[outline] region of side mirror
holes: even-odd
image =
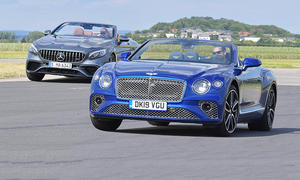
[[[131,52],[124,52],[120,54],[120,59],[124,61],[129,61],[127,59],[131,54]]]
[[[261,62],[259,59],[251,58],[248,57],[244,59],[243,64],[243,70],[245,70],[249,67],[257,67],[261,66],[262,63]]]
[[[51,30],[45,30],[44,33],[45,37],[46,36],[50,34],[51,34]]]
[[[128,42],[130,40],[127,36],[121,35],[120,36],[120,41],[123,42]]]
[[[118,41],[119,39],[118,43],[119,45],[123,42],[128,42],[130,40],[127,36],[121,35],[120,34]]]

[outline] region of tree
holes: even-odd
[[[26,43],[26,40],[24,36],[21,41],[21,43]]]
[[[41,32],[39,31],[34,31],[30,32],[25,38],[25,41],[28,42],[32,42],[38,39],[39,39],[45,35]]]
[[[15,34],[12,32],[0,32],[0,41],[3,42],[15,42]]]

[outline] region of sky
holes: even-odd
[[[183,17],[200,16],[209,16],[215,18],[225,18],[234,20],[253,25],[275,25],[294,33],[300,34],[300,15],[299,10],[300,4],[300,0],[0,0],[0,30],[27,30],[31,31],[35,30],[42,31],[50,29],[51,30],[63,22],[68,21],[80,21],[111,24],[117,25],[119,30],[142,30],[147,29],[159,22],[172,22]]]

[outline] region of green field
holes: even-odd
[[[27,56],[29,46],[30,48],[31,43],[0,43],[0,59],[25,59]]]
[[[269,47],[247,46],[239,46],[239,55],[240,59],[244,59],[246,57],[251,57],[261,59],[264,67],[279,68],[300,68],[300,47]],[[0,59],[26,59],[29,46],[30,48],[30,43],[0,43]],[[25,76],[25,63],[0,63],[0,78],[19,77]],[[154,48],[151,54],[159,57],[164,56],[168,57],[168,55],[164,53],[162,48],[155,50]]]

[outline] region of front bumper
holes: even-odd
[[[72,62],[72,69],[66,69],[54,68],[49,66],[49,60],[42,59],[40,56],[29,52],[28,57],[26,63],[26,71],[29,73],[37,73],[46,74],[59,75],[66,76],[81,77],[92,78],[97,69],[107,62],[109,61],[109,56],[105,56],[98,59],[91,60],[87,59],[82,60],[84,61],[78,62]]]
[[[223,109],[223,102],[218,102],[215,97],[202,97],[201,99],[193,100],[184,100],[184,99],[180,102],[168,102],[168,106],[167,111],[160,111],[138,110],[134,110],[129,108],[129,100],[118,99],[114,96],[106,95],[92,94],[90,97],[90,113],[91,117],[96,118],[104,118],[127,119],[154,120],[173,122],[196,123],[209,123],[216,124],[221,122]],[[211,111],[204,111],[201,106],[204,103],[211,103]],[[101,99],[101,103],[99,104],[96,103],[96,99],[97,97]]]

